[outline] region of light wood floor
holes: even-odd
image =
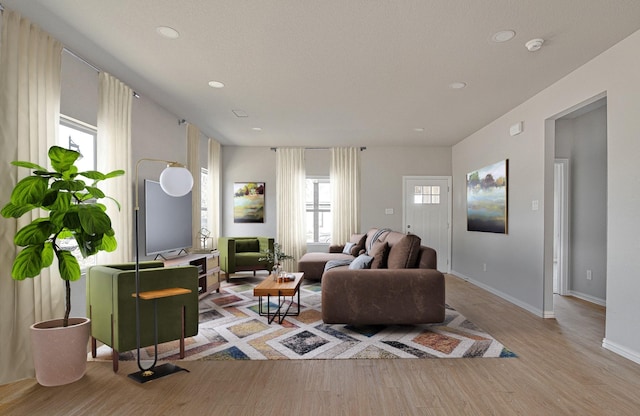
[[[185,362],[179,365],[190,370],[142,385],[127,378],[127,374],[136,370],[134,362],[120,362],[120,373],[112,374],[110,362],[89,362],[87,374],[81,380],[66,386],[44,388],[31,379],[0,386],[0,415],[278,415],[489,415],[640,415],[640,366],[602,348],[601,343],[604,333],[604,309],[579,300],[558,298],[556,304],[557,320],[539,318],[499,298],[453,276],[447,276],[447,302],[519,355],[516,359],[444,359],[352,360]]]

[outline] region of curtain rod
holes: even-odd
[[[305,150],[329,150],[332,148],[328,147],[304,147]],[[274,151],[275,152],[279,148],[275,147],[271,147],[270,150]],[[362,151],[366,150],[367,148],[363,146],[364,147],[360,147],[359,150]]]
[[[80,56],[78,54],[71,50],[66,47],[63,47],[63,50],[91,68],[94,70],[99,73],[104,71]],[[132,90],[132,96],[136,98],[140,98],[140,96],[137,92]]]
[[[66,47],[63,47],[63,50],[93,69],[98,73],[103,72],[101,69],[89,62],[85,59],[81,57],[77,54],[71,50]]]

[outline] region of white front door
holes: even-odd
[[[451,204],[450,199],[451,177],[429,177],[405,176],[403,180],[403,226],[405,232],[417,235],[422,239],[422,245],[435,249],[437,254],[437,269],[445,273],[450,272]]]

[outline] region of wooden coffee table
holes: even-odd
[[[294,273],[295,280],[281,283],[274,281],[271,275],[269,276],[254,288],[254,296],[259,296],[259,314],[262,316],[267,316],[268,323],[271,324],[277,315],[278,323],[282,324],[286,316],[298,316],[300,312],[300,295],[299,288],[304,274],[303,272]],[[278,297],[278,305],[272,314],[270,308],[270,299],[273,295]],[[294,301],[294,297],[297,293],[297,312],[289,315],[289,311]],[[267,296],[266,313],[263,308],[263,297]],[[282,310],[286,302],[288,305],[283,314]],[[287,297],[292,298],[287,302]]]

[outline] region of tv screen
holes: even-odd
[[[162,190],[159,182],[144,180],[144,197],[145,249],[146,255],[164,254],[192,247],[192,197],[191,192],[181,197],[173,197],[168,195]]]

